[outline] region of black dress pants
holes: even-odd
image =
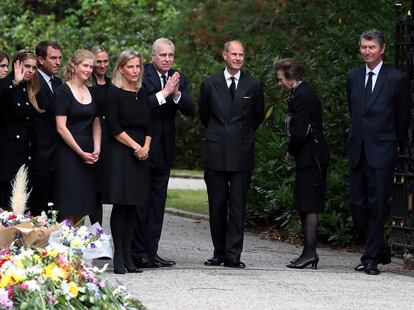
[[[248,189],[250,185],[251,171],[236,172],[218,171],[217,170],[205,169],[204,177],[207,187],[209,205],[210,227],[212,239],[214,247],[214,256],[219,258],[226,259],[233,261],[239,261],[243,247],[244,232],[245,212]]]
[[[369,262],[378,263],[382,262],[384,249],[384,226],[389,214],[389,199],[392,186],[393,174],[393,170],[382,170],[373,168],[368,165],[364,152],[362,152],[360,161],[357,167],[351,168],[350,173],[350,201],[352,216],[354,227],[361,240],[365,245],[365,251],[361,259],[361,263],[365,264]]]

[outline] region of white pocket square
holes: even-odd
[[[242,98],[247,99],[252,98],[249,96],[245,96]]]

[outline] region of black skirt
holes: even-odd
[[[61,139],[57,147],[56,154],[55,187],[55,200],[56,208],[61,215],[74,216],[82,216],[95,214],[96,204],[96,192],[95,165],[85,164],[79,156]],[[89,152],[93,152],[93,139],[91,135],[73,135],[76,141],[83,150]]]
[[[327,169],[327,165],[322,165],[320,171],[317,166],[309,166],[298,168],[296,172],[294,191],[294,209],[300,212],[311,213],[321,213],[324,208],[326,187]]]
[[[149,160],[140,160],[133,155],[133,150],[119,142],[114,138],[110,138],[107,145],[105,160],[104,176],[105,182],[103,193],[103,200],[105,203],[141,206],[147,205],[149,194]],[[142,131],[136,130],[126,130],[130,137],[136,141],[141,145],[144,145],[145,139],[145,135]]]

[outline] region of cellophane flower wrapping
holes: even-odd
[[[64,223],[60,227],[60,229],[52,232],[49,239],[49,245],[53,248],[59,251],[66,251],[73,250],[80,251],[83,255],[84,259],[89,260],[103,257],[112,258],[112,249],[110,243],[110,236],[105,234],[99,223],[96,223],[89,227],[84,226],[74,227]]]

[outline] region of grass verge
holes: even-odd
[[[189,212],[204,214],[208,214],[208,209],[207,192],[204,190],[168,190],[166,207],[173,208]]]
[[[173,169],[171,172],[171,176],[180,177],[190,177],[199,178],[203,178],[204,174],[204,172],[200,170],[193,170],[177,169]]]

